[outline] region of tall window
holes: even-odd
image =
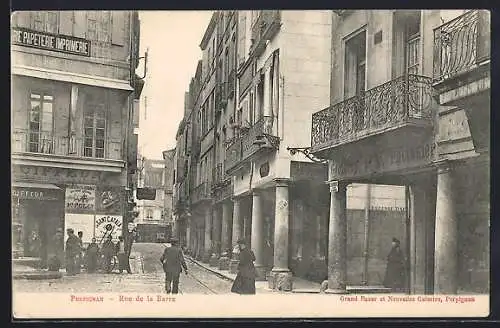
[[[31,93],[30,100],[29,131],[29,152],[40,152],[47,153],[52,152],[53,115],[53,96],[48,94],[40,93]]]
[[[84,156],[89,157],[104,158],[105,152],[105,135],[106,121],[105,108],[104,104],[89,104],[86,109],[86,112],[84,118]]]
[[[56,12],[51,11],[46,13],[45,30],[50,33],[58,33],[58,13]]]
[[[36,11],[32,13],[32,28],[35,30],[40,31],[44,31],[45,29],[45,24],[44,13],[40,11]]]
[[[153,219],[153,210],[148,208],[147,210],[146,208],[146,219],[150,219],[149,220]]]
[[[97,28],[98,30],[97,23],[97,14],[99,14],[95,11],[88,11],[87,14],[87,33],[86,37],[91,40],[97,40]]]
[[[110,42],[110,33],[111,13],[108,11],[101,11],[100,13],[99,11],[99,16],[97,34],[97,40],[103,42],[107,43]]]
[[[408,17],[410,18],[407,21],[405,34],[406,36],[406,69],[408,74],[419,74],[420,54],[420,13]]]
[[[345,76],[344,95],[345,99],[358,95],[365,91],[366,53],[366,32],[364,31],[345,42]]]

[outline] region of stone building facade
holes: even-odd
[[[44,264],[49,253],[55,252],[52,239],[57,229],[73,228],[75,232],[82,231],[84,243],[93,237],[100,239],[110,233],[115,238],[126,233],[124,218],[132,184],[131,179],[136,163],[136,136],[133,132],[134,114],[138,109],[133,100],[139,97],[143,83],[135,74],[139,58],[139,19],[136,11],[37,11],[33,12],[15,12],[12,16],[11,40],[12,70],[12,188],[14,239],[14,254],[23,257],[40,257]]]

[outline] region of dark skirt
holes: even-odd
[[[256,294],[255,283],[255,278],[244,277],[242,276],[238,273],[233,283],[231,290],[231,292],[239,294]]]

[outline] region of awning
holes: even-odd
[[[29,188],[46,189],[59,190],[62,189],[56,186],[57,185],[49,184],[36,183],[22,182],[13,182],[12,185],[13,189],[14,187],[19,188]]]
[[[96,76],[63,71],[51,70],[43,68],[18,65],[14,65],[12,68],[12,74],[17,75],[33,77],[43,79],[60,81],[78,84],[81,84],[121,90],[133,91],[134,90],[128,81],[107,78]]]

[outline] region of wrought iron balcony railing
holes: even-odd
[[[231,141],[226,149],[225,156],[224,166],[226,171],[227,171],[233,168],[241,161],[242,153],[242,142],[241,138],[233,138],[233,140]]]
[[[247,159],[258,152],[262,150],[278,149],[279,145],[279,138],[273,134],[273,121],[272,117],[263,117],[245,131],[242,131],[240,136],[236,138],[226,151],[226,156],[225,167],[226,171],[230,170],[236,166],[241,162]]]
[[[86,139],[82,137],[55,136],[48,133],[37,133],[24,130],[14,130],[12,133],[12,153],[33,153],[84,158],[123,160],[122,153],[122,141],[118,140],[104,140]]]
[[[253,42],[251,49],[251,51],[257,55],[264,49],[266,40],[270,40],[275,36],[279,29],[281,25],[281,10],[261,10],[258,18],[255,23],[252,27],[252,32],[251,34]]]
[[[311,145],[313,151],[360,139],[367,136],[375,134],[384,130],[397,127],[416,119],[430,120],[434,99],[434,91],[431,78],[417,75],[405,75],[371,89],[357,96],[353,97],[329,107],[312,115],[312,124]]]
[[[472,10],[440,26],[434,30],[434,81],[436,82],[448,79],[476,68],[480,63],[490,59],[490,23],[489,12],[485,10]]]
[[[191,203],[194,204],[203,201],[211,200],[211,193],[210,186],[209,182],[203,182],[194,188],[191,195]]]

